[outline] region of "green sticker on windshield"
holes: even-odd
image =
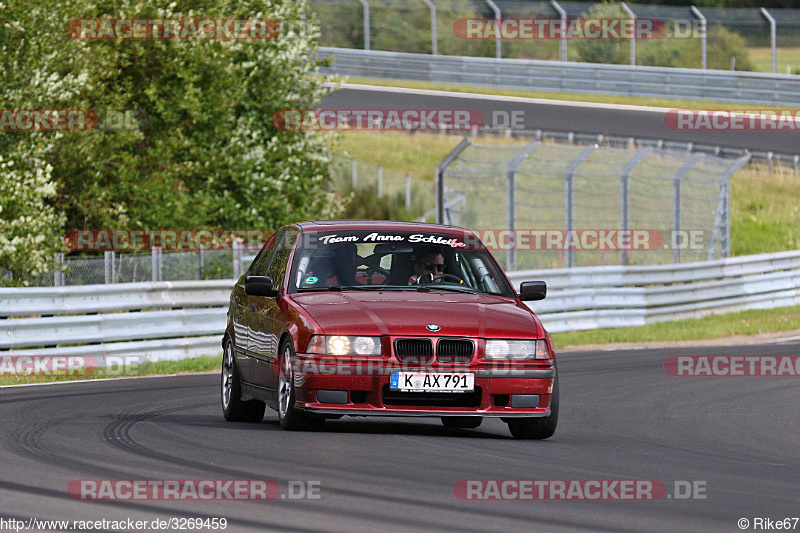
[[[304,282],[306,284],[314,284],[318,282],[318,278],[314,276],[310,276],[306,278]]]

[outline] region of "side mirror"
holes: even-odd
[[[524,301],[533,300],[541,300],[545,299],[547,292],[546,282],[542,281],[525,281],[521,283],[519,295],[520,299]]]
[[[277,297],[279,291],[274,288],[272,278],[268,276],[247,276],[245,280],[245,294],[256,296]]]

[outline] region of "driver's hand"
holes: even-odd
[[[421,275],[417,281],[418,284],[429,284],[434,282],[434,274],[432,273],[428,273]]]

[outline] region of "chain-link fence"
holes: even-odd
[[[331,167],[332,188],[344,196],[356,191],[357,195],[353,202],[379,201],[383,200],[387,208],[394,214],[393,218],[426,220],[435,218],[435,194],[432,182],[413,177],[406,173],[396,171],[341,155],[334,155]]]
[[[729,256],[729,177],[749,160],[747,156],[735,160],[652,147],[630,149],[593,145],[584,146],[558,144],[540,141],[514,145],[481,145],[465,139],[437,168],[438,220],[474,230],[510,271],[527,269],[618,264],[661,264],[708,260]]]
[[[41,275],[31,283],[35,286],[61,286],[156,281],[230,279],[238,277],[249,265],[255,254],[255,250],[234,249],[201,249],[190,251],[162,251],[158,248],[136,253],[120,253],[109,251],[97,256],[71,256],[57,255],[54,262],[59,267]],[[334,155],[330,167],[332,188],[346,198],[353,192],[359,193],[350,201],[372,204],[381,199],[396,219],[435,220],[435,192],[432,182],[419,180],[409,175],[341,155]]]
[[[412,53],[573,61],[592,61],[579,57],[577,41],[549,39],[525,40],[475,40],[459,38],[453,30],[458,20],[469,19],[521,18],[530,19],[568,19],[615,16],[663,21],[666,34],[660,39],[631,41],[628,62],[645,65],[746,70],[751,68],[768,72],[789,73],[800,72],[800,62],[795,60],[796,54],[780,58],[777,47],[800,47],[800,9],[722,8],[656,5],[631,3],[607,5],[598,11],[599,2],[492,0],[311,0],[308,5],[312,19],[320,24],[322,46]],[[756,65],[751,65],[732,47],[729,31],[739,33],[749,47],[769,47],[772,57],[758,58]],[[678,49],[675,40],[693,40],[691,47]],[[681,64],[662,64],[664,58],[673,62],[677,54]],[[665,41],[663,53],[655,50],[660,41]],[[615,8],[619,15],[609,15]],[[610,57],[599,62],[613,62]]]
[[[241,250],[207,250],[163,252],[157,248],[145,252],[135,253],[126,253],[106,252],[100,256],[87,256],[65,257],[60,253],[54,261],[59,265],[58,270],[40,275],[32,284],[36,286],[61,286],[158,281],[230,279],[237,277],[252,259],[253,251]]]

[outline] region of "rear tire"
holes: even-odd
[[[558,419],[558,405],[559,401],[558,380],[555,378],[551,400],[551,413],[548,417],[526,418],[510,419],[507,423],[512,436],[516,439],[542,440],[550,437],[555,433]]]
[[[320,429],[324,424],[325,419],[321,417],[315,417],[295,408],[295,392],[292,359],[294,352],[291,340],[286,338],[281,346],[278,363],[279,367],[279,375],[277,397],[278,416],[280,424],[283,429],[292,431]]]
[[[442,417],[441,419],[442,423],[445,428],[451,428],[474,429],[479,427],[483,421],[483,417],[473,416],[454,416],[452,417]]]
[[[226,338],[223,348],[223,357],[221,379],[221,400],[224,417],[229,421],[252,422],[259,422],[263,420],[266,404],[257,400],[241,401],[241,384],[233,350],[233,344],[230,338]]]

